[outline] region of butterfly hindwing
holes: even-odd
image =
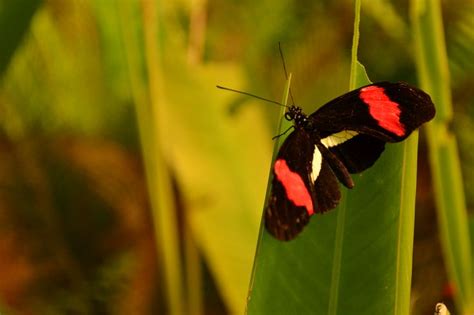
[[[319,175],[314,183],[314,196],[316,207],[316,213],[323,213],[336,207],[340,201],[341,195],[339,187],[338,181],[327,161],[323,159]]]
[[[338,136],[338,134],[330,136],[322,140],[322,142],[345,166],[350,173],[358,173],[372,166],[384,150],[385,145],[385,141],[373,137],[365,134],[360,134],[353,132],[351,137],[342,141]],[[333,141],[334,138],[339,139],[339,141]]]

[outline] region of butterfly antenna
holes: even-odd
[[[258,96],[257,95],[242,91],[233,89],[230,88],[217,85],[216,86],[217,88],[230,91],[241,94],[253,97],[264,101],[279,105],[280,106],[285,107],[289,107],[285,105],[276,101],[275,101]]]
[[[285,77],[288,81],[288,74],[284,57],[282,49],[281,44],[282,43],[278,42],[279,51],[282,62],[283,67],[285,75]],[[291,89],[291,87],[290,86],[289,91],[290,97],[293,105],[295,104]]]

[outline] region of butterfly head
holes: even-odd
[[[291,106],[290,106],[288,111],[285,114],[285,118],[289,121],[294,121],[295,127],[298,128],[305,128],[308,124],[308,117],[303,113],[301,108],[297,106],[293,105]]]

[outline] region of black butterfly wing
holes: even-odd
[[[341,96],[326,104],[309,117],[315,126],[323,144],[342,161],[350,173],[358,173],[373,165],[383,151],[385,142],[398,142],[403,140],[424,123],[432,119],[435,114],[435,108],[428,94],[416,88],[403,83],[380,82],[357,89]]]
[[[340,200],[340,193],[337,180],[327,162],[323,157],[308,134],[301,130],[296,130],[290,134],[281,147],[273,167],[273,173],[272,190],[265,213],[265,225],[268,231],[279,240],[290,240],[300,233],[308,222],[311,215],[317,212],[323,212],[334,208]]]
[[[313,124],[318,128],[321,138],[336,134],[344,130],[349,130],[368,135],[387,142],[398,142],[403,140],[424,123],[432,119],[435,114],[435,109],[430,96],[421,90],[404,83],[381,82],[362,87],[347,93],[327,103],[310,116]]]

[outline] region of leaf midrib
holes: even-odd
[[[393,314],[398,314],[398,307],[400,303],[399,298],[400,300],[400,295],[399,286],[401,258],[401,252],[400,254],[401,249],[402,239],[401,240],[402,232],[402,219],[405,214],[404,200],[405,194],[404,196],[405,184],[406,169],[407,157],[407,150],[408,146],[405,142],[403,146],[402,173],[400,187],[400,213],[398,219],[398,224],[397,247],[396,262],[395,285],[395,293],[394,304],[393,310],[394,310]]]
[[[333,315],[337,314],[337,309],[339,292],[339,288],[341,269],[342,254],[343,244],[343,238],[345,222],[346,210],[346,192],[344,189],[343,194],[343,199],[339,206],[337,210],[337,220],[335,238],[335,248],[333,258],[333,265],[331,277],[331,284],[329,296],[328,315]]]

